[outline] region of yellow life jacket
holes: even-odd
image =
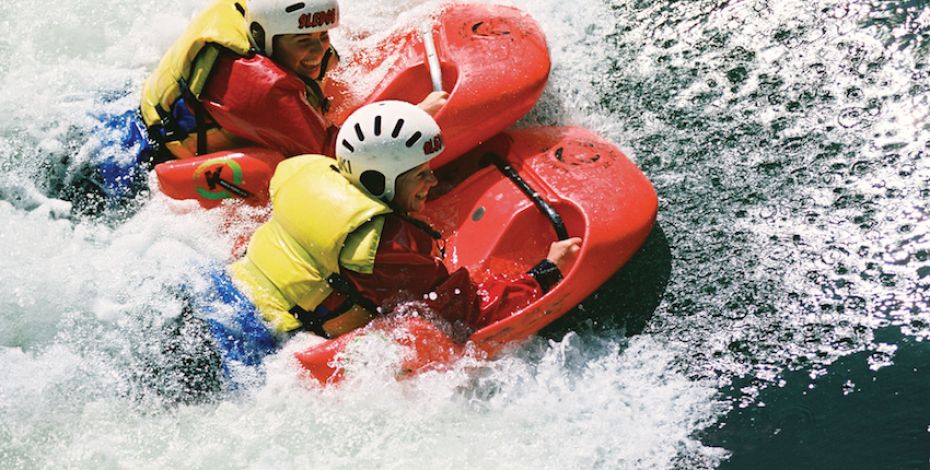
[[[273,210],[271,219],[257,230],[250,240],[246,256],[234,263],[230,269],[233,276],[248,292],[264,318],[278,332],[301,328],[301,322],[290,313],[296,306],[306,312],[313,312],[333,290],[327,280],[342,268],[362,273],[373,273],[374,262],[384,223],[382,215],[392,212],[386,204],[372,198],[354,186],[335,170],[333,159],[319,155],[303,155],[285,160],[278,165],[270,185]],[[330,336],[336,336],[365,323],[370,317],[363,309],[357,308],[337,324],[323,326]]]
[[[250,55],[251,45],[245,21],[244,0],[217,0],[209,7],[196,16],[180,38],[170,47],[153,73],[146,81],[142,90],[141,113],[145,124],[150,128],[157,126],[169,127],[170,114],[175,103],[180,97],[189,96],[194,99],[185,101],[196,101],[204,87],[222,47],[244,56]],[[217,128],[207,131],[205,148],[217,149],[234,147],[243,144],[236,137]],[[197,136],[193,134],[188,137],[163,143],[177,158],[194,157],[197,153]],[[191,102],[192,107],[199,104]]]

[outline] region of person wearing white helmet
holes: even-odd
[[[469,331],[500,320],[534,300],[561,278],[561,271],[572,263],[580,249],[581,238],[553,242],[546,257],[527,274],[506,280],[491,279],[476,285],[464,268],[450,274],[443,263],[438,234],[415,215],[425,208],[429,190],[438,183],[428,164],[444,150],[441,130],[429,114],[413,104],[387,100],[362,107],[348,118],[337,136],[336,161],[316,155],[299,156],[280,163],[271,184],[273,211],[271,220],[257,230],[250,241],[246,255],[231,266],[232,277],[244,288],[275,332],[306,330],[324,337],[334,337],[366,324],[375,314],[387,312],[397,303],[413,300],[425,303],[427,308]]]
[[[199,14],[165,55],[158,67],[144,85],[140,110],[150,136],[162,149],[159,160],[190,157],[250,145],[257,145],[279,151],[287,157],[307,153],[331,155],[335,128],[324,115],[329,104],[321,89],[327,73],[339,60],[329,40],[329,30],[339,25],[340,9],[337,0],[217,0]],[[447,94],[440,92],[428,95],[420,105],[431,113],[437,112],[446,102]]]
[[[330,44],[329,30],[339,25],[339,6],[336,0],[311,0],[300,2],[293,0],[251,0],[247,5],[245,19],[253,44],[260,53],[270,58],[277,64],[290,70],[305,79],[320,81],[339,58]]]

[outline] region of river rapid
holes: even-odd
[[[538,105],[518,125],[576,125],[594,130],[621,146],[652,180],[661,201],[656,229],[632,261],[589,299],[531,341],[493,361],[464,361],[451,369],[397,382],[388,372],[400,353],[376,341],[363,346],[344,386],[322,389],[299,377],[290,355],[302,338],[270,358],[238,388],[206,402],[176,403],[157,391],[167,383],[151,377],[161,363],[150,336],[179,315],[182,307],[171,286],[206,287],[194,266],[229,260],[231,244],[252,226],[227,227],[221,216],[144,191],[135,203],[107,208],[83,197],[74,170],[99,157],[130,158],[99,121],[137,106],[141,84],[204,1],[80,0],[55,5],[13,0],[0,5],[0,245],[0,468],[23,468],[717,468],[918,467],[930,462],[930,408],[925,399],[930,376],[930,159],[930,9],[926,1],[585,1],[580,4],[550,0],[505,2],[532,14],[547,36],[553,64],[550,81]],[[345,0],[333,43],[344,51],[362,47],[399,24],[413,24],[443,3],[436,1]]]

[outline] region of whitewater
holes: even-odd
[[[225,229],[219,216],[154,194],[132,209],[105,219],[75,216],[71,203],[56,197],[55,185],[67,180],[69,170],[106,152],[121,152],[98,123],[100,117],[136,107],[142,82],[203,1],[132,2],[78,0],[53,8],[19,0],[0,6],[4,34],[0,39],[1,114],[0,119],[0,244],[0,460],[2,468],[307,468],[512,466],[528,468],[667,467],[684,456],[713,463],[724,451],[704,446],[692,436],[722,412],[712,384],[687,378],[676,366],[675,354],[650,336],[627,339],[619,332],[577,334],[569,331],[553,339],[536,339],[493,361],[465,362],[452,369],[398,382],[387,371],[397,355],[374,348],[339,388],[323,389],[300,377],[290,353],[295,345],[268,359],[253,382],[210,403],[176,405],[145,387],[146,357],[155,354],[147,337],[154,327],[180,315],[181,302],[166,293],[166,286],[203,282],[191,267],[229,259],[229,248],[239,229]],[[602,4],[578,9],[562,2],[515,2],[539,20],[548,37],[554,65],[544,99],[526,122],[570,123],[605,132],[617,127],[616,119],[598,105],[599,95],[583,78],[600,72],[597,45],[616,28]],[[343,25],[333,36],[337,48],[383,34],[402,17],[430,14],[440,2],[343,2]]]
[[[205,0],[73,1],[53,6],[10,0],[0,4],[0,345],[0,468],[564,468],[912,468],[926,464],[930,409],[925,398],[930,331],[930,12],[927,0],[744,0],[696,0],[691,2],[506,0],[534,17],[547,37],[552,63],[550,79],[537,105],[517,126],[570,125],[591,129],[621,147],[653,182],[660,200],[656,227],[637,256],[580,307],[494,361],[464,360],[452,368],[398,381],[389,372],[403,353],[376,339],[359,345],[344,385],[324,389],[301,377],[291,354],[309,340],[299,336],[233,387],[206,401],[173,400],[163,371],[172,360],[158,349],[154,335],[181,315],[178,288],[207,289],[201,266],[228,263],[232,244],[255,225],[227,225],[221,215],[149,191],[127,205],[111,206],[86,198],[75,169],[102,157],[132,158],[100,121],[137,107],[142,83]],[[413,27],[444,4],[438,1],[345,0],[333,45],[347,52],[363,49],[397,27]]]

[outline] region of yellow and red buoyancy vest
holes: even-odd
[[[198,97],[203,89],[220,52],[219,46],[242,56],[250,55],[251,45],[245,21],[244,0],[218,0],[197,15],[179,39],[170,47],[153,73],[146,81],[142,89],[141,113],[145,124],[150,128],[166,125],[175,103],[189,93],[194,98]],[[193,133],[184,138],[162,142],[178,159],[196,156],[197,136]],[[208,147],[215,150],[232,147],[241,144],[237,138],[219,128],[213,128],[208,131],[207,137]]]
[[[156,69],[143,85],[140,109],[143,120],[155,138],[177,158],[190,158],[204,153],[232,149],[250,144],[249,132],[260,132],[253,129],[242,135],[244,129],[228,130],[205,122],[209,114],[200,100],[223,50],[249,60],[248,65],[240,70],[241,79],[267,80],[266,87],[285,86],[272,83],[276,80],[285,80],[288,73],[275,64],[270,58],[254,53],[244,18],[244,0],[218,0],[194,18],[185,31],[167,51]],[[316,79],[292,78],[302,83],[301,99],[316,110],[325,110],[328,101],[322,94],[322,75]],[[182,99],[184,104],[193,109],[194,118],[199,119],[195,129],[187,129],[174,114]],[[228,89],[226,93],[241,93],[250,91],[252,87],[239,85]],[[331,47],[324,57],[324,69],[331,57],[339,57]],[[274,113],[274,102],[268,102],[268,113]],[[313,133],[326,133],[324,128],[312,129]],[[232,96],[224,96],[217,99],[227,100],[236,98]],[[251,123],[247,118],[242,124],[247,126]],[[191,114],[185,109],[182,114]]]
[[[388,205],[370,197],[345,179],[335,168],[332,158],[319,155],[304,155],[288,159],[279,164],[270,184],[273,211],[271,219],[257,230],[251,239],[245,256],[230,267],[231,274],[248,292],[264,318],[275,331],[282,332],[300,328],[302,323],[289,312],[296,306],[310,313],[333,291],[326,279],[343,268],[362,273],[372,273],[384,223],[383,215],[392,212]],[[336,336],[364,324],[371,317],[362,309],[357,307],[348,313],[327,323],[324,327],[330,336]]]

